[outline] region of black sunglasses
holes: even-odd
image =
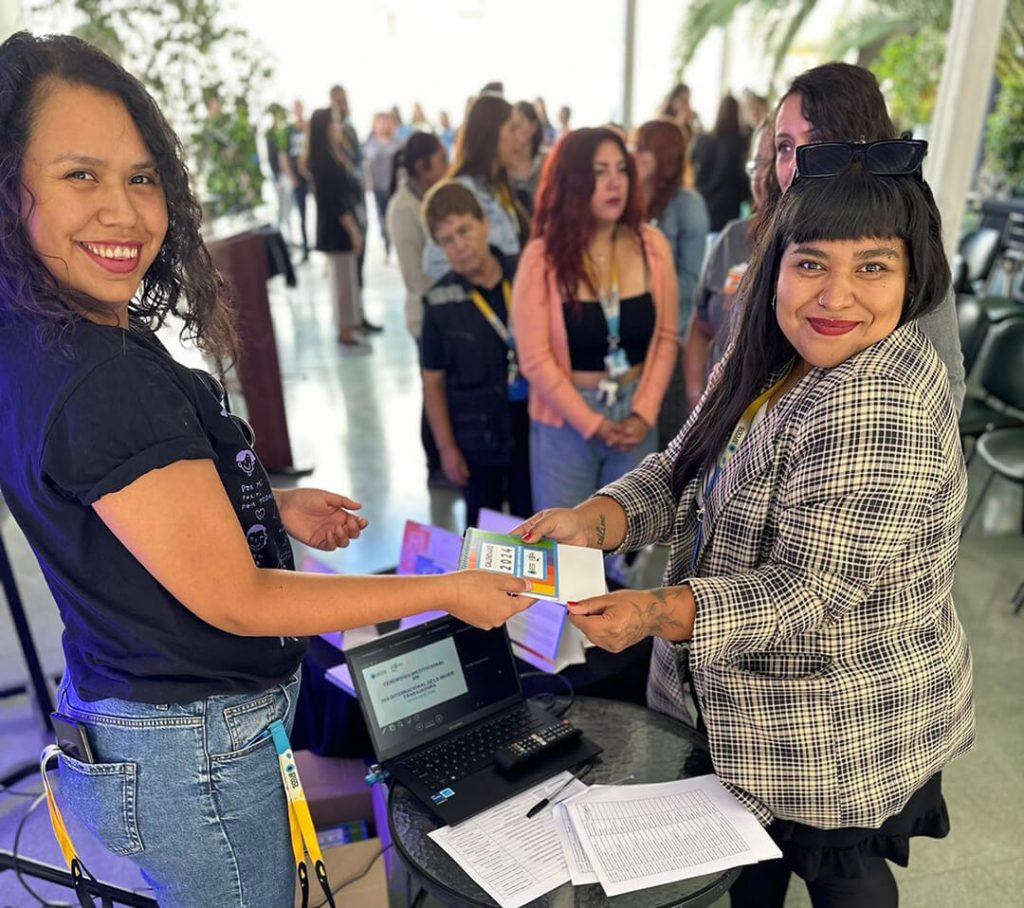
[[[896,139],[865,143],[833,142],[803,145],[796,148],[796,176],[803,178],[831,177],[839,173],[854,161],[861,161],[864,167],[873,175],[888,176],[917,174],[927,153],[927,142],[922,140]]]

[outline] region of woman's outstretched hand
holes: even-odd
[[[444,578],[450,585],[443,607],[453,616],[473,626],[487,630],[503,625],[509,618],[534,604],[535,600],[529,597],[530,583],[522,578],[491,571],[467,570],[448,574]]]
[[[590,546],[589,536],[584,515],[577,509],[556,508],[539,512],[512,530],[510,535],[521,536],[526,543],[532,543],[544,538],[571,545]]]
[[[596,645],[611,652],[619,652],[651,636],[677,642],[690,639],[693,632],[695,609],[693,594],[687,585],[646,590],[624,590],[568,604],[570,621]]]
[[[369,523],[365,518],[352,514],[348,511],[361,509],[362,504],[345,496],[318,489],[302,488],[274,491],[284,526],[289,535],[308,546],[326,551],[347,547],[350,541],[357,538]]]

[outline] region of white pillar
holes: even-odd
[[[19,0],[0,0],[0,43],[15,32],[24,27]]]
[[[633,125],[633,106],[635,63],[636,2],[636,0],[625,0],[624,58],[622,118],[623,125],[627,132],[631,132]]]
[[[954,0],[947,50],[932,124],[925,173],[934,193],[943,219],[946,250],[951,259],[957,247],[965,200],[976,160],[979,142],[984,125],[996,53],[1000,40],[1006,0]]]

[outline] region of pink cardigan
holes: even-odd
[[[512,296],[513,320],[520,368],[529,382],[529,415],[533,421],[560,428],[566,421],[586,438],[593,437],[603,418],[591,410],[571,380],[571,365],[561,294],[558,289],[554,270],[547,261],[543,241],[538,239],[528,243],[519,261]],[[677,279],[669,246],[663,234],[654,227],[643,225],[642,233],[655,311],[655,326],[633,403],[633,412],[642,417],[652,428],[656,427],[659,410],[677,359],[678,343],[678,302]]]

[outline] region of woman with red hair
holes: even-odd
[[[532,239],[523,252],[513,292],[513,313],[520,367],[530,383],[530,456],[535,508],[569,507],[627,471],[656,449],[658,414],[677,354],[678,313],[677,284],[672,255],[664,235],[643,222],[636,169],[620,136],[606,128],[575,130],[558,143],[545,167],[538,194]]]

